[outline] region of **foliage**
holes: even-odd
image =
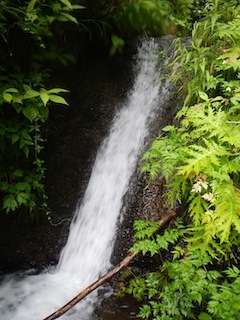
[[[79,53],[79,48],[85,44],[87,40],[94,41],[99,38],[107,44],[111,56],[122,52],[126,38],[138,35],[159,35],[168,31],[176,32],[178,26],[190,23],[190,13],[194,1],[178,0],[171,2],[167,0],[102,0],[98,1],[70,0],[32,0],[12,1],[0,0],[0,72],[0,112],[1,116],[0,125],[0,191],[3,201],[2,208],[7,213],[18,211],[30,212],[29,219],[34,219],[34,214],[42,208],[47,213],[46,196],[44,189],[44,177],[46,169],[41,154],[45,141],[44,130],[46,126],[51,106],[55,104],[68,104],[62,96],[67,91],[61,88],[49,88],[46,83],[53,66],[59,68],[75,61]]]
[[[58,2],[51,1],[43,2],[32,0],[27,2],[1,1],[0,18],[0,39],[1,43],[0,56],[1,65],[0,90],[0,112],[1,116],[0,125],[0,189],[2,200],[2,208],[7,213],[16,212],[27,213],[25,220],[34,220],[38,211],[42,210],[49,215],[46,201],[47,197],[43,182],[45,171],[44,162],[40,154],[44,146],[43,129],[49,115],[49,107],[54,104],[67,104],[66,100],[60,95],[68,91],[60,88],[45,89],[46,76],[45,67],[46,60],[40,58],[41,52],[46,52],[46,59],[51,52],[48,39],[56,37],[55,29],[56,24],[72,23],[76,24],[77,20],[71,15],[74,9],[82,9],[82,6],[76,6],[65,0]]]
[[[240,231],[240,222],[239,215],[240,209],[239,180],[238,175],[240,170],[239,153],[240,144],[239,117],[239,75],[232,52],[237,51],[238,45],[235,35],[235,27],[233,27],[232,42],[228,40],[226,49],[222,46],[227,41],[220,36],[216,38],[215,34],[221,34],[219,24],[215,22],[217,33],[214,29],[205,42],[196,47],[202,32],[197,39],[195,30],[201,30],[197,25],[193,31],[192,49],[188,52],[187,62],[184,54],[181,70],[185,67],[194,71],[194,77],[188,86],[188,96],[182,109],[178,112],[179,126],[168,126],[163,129],[165,135],[161,135],[158,139],[154,141],[150,149],[144,156],[143,171],[148,172],[152,180],[161,170],[169,186],[168,199],[172,206],[176,200],[180,202],[184,199],[188,202],[188,211],[192,227],[189,231],[196,235],[189,240],[189,245],[203,253],[207,252],[215,257],[221,259],[229,249],[229,247],[237,241]],[[210,62],[207,56],[196,64],[196,57],[200,51],[212,52],[208,39],[214,34],[214,48]],[[186,103],[191,100],[198,101],[192,107]],[[211,77],[207,78],[209,71],[207,64],[211,70]],[[230,22],[235,25],[238,16]],[[221,49],[217,54],[215,50],[217,45]],[[206,19],[211,21],[211,13]],[[207,84],[203,82],[203,77],[208,82]],[[198,22],[202,27],[203,22]],[[192,92],[193,87],[196,92]]]
[[[145,319],[163,320],[172,319],[196,319],[203,320],[240,319],[239,296],[240,291],[239,272],[240,217],[240,191],[239,181],[240,163],[239,152],[240,148],[239,111],[239,45],[239,13],[240,7],[237,1],[231,1],[231,5],[222,1],[214,1],[208,0],[202,10],[202,18],[193,25],[192,36],[188,43],[183,44],[178,40],[174,42],[177,47],[176,57],[173,63],[174,69],[172,76],[185,96],[184,106],[177,112],[176,125],[166,126],[144,156],[142,171],[148,173],[152,181],[160,172],[164,176],[168,190],[166,195],[170,205],[175,207],[177,203],[187,203],[187,208],[182,220],[175,227],[160,234],[155,230],[156,223],[136,222],[135,227],[137,241],[131,250],[157,256],[162,263],[156,271],[133,277],[125,290],[143,303],[138,317]]]
[[[229,267],[221,269],[208,253],[202,256],[200,252],[190,248],[185,240],[189,238],[188,231],[185,226],[185,222],[178,218],[175,223],[175,226],[169,230],[165,230],[162,234],[156,233],[156,222],[152,223],[148,221],[135,221],[136,237],[141,239],[134,244],[132,251],[141,251],[143,255],[147,253],[158,254],[161,258],[168,249],[169,258],[164,260],[162,265],[154,272],[148,272],[145,274],[136,275],[128,281],[129,274],[123,276],[124,280],[121,284],[121,290],[132,295],[142,304],[138,317],[145,319],[163,320],[168,319],[197,319],[202,320],[239,319],[240,313],[239,299],[240,289],[240,283],[239,278],[240,270],[234,263]],[[148,238],[142,239],[147,234]]]
[[[172,1],[166,0],[112,0],[114,1],[102,0],[97,2],[93,0],[89,0],[85,4],[87,8],[87,14],[84,18],[84,22],[89,31],[91,38],[101,37],[109,46],[109,41],[111,38],[110,47],[111,45],[110,55],[121,52],[126,39],[132,38],[139,35],[142,36],[158,36],[171,33],[175,34],[180,30],[190,29],[193,21],[191,14],[194,7],[194,0],[176,0]]]

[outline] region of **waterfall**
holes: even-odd
[[[66,245],[61,254],[60,260],[56,268],[48,270],[38,275],[30,275],[22,277],[18,275],[11,275],[5,278],[0,287],[0,319],[5,320],[40,320],[47,316],[63,305],[85,287],[107,271],[111,266],[110,259],[114,243],[114,237],[121,210],[123,197],[128,188],[130,178],[135,169],[143,148],[145,139],[148,133],[148,126],[157,109],[164,103],[164,97],[169,95],[170,85],[165,81],[160,82],[160,76],[158,54],[159,46],[152,38],[143,41],[139,47],[135,63],[135,79],[133,87],[115,117],[108,136],[103,142],[97,155],[88,186],[83,201],[77,208],[70,229],[69,237]],[[96,293],[92,293],[88,298],[87,302],[83,301],[60,319],[75,319],[82,320],[91,319],[92,305],[89,301],[96,299]]]

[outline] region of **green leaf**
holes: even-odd
[[[20,205],[24,204],[26,205],[29,199],[29,195],[28,194],[24,192],[21,192],[17,194],[16,199],[19,204]]]
[[[212,320],[212,317],[208,314],[204,312],[203,312],[199,315],[198,319],[201,320]]]
[[[163,236],[157,235],[157,243],[159,247],[159,248],[166,249],[168,248],[168,243],[167,241]]]
[[[58,93],[64,92],[68,92],[70,91],[65,89],[59,88],[52,88],[54,89],[47,90],[47,94]]]
[[[19,110],[21,110],[22,106],[18,104],[22,104],[23,96],[13,96],[12,102],[15,103],[14,106],[14,107],[19,114]]]
[[[43,103],[45,107],[46,105],[49,100],[49,96],[46,91],[40,91],[40,97],[43,102]]]
[[[49,95],[49,99],[53,102],[61,104],[68,105],[68,104],[64,98],[60,96],[56,95],[51,95],[53,94]]]
[[[87,7],[80,5],[72,5],[72,9],[77,9],[75,10],[80,9],[84,9]]]
[[[15,198],[12,194],[10,194],[6,195],[3,199],[3,209],[5,209],[8,214],[11,211],[15,211],[17,209],[18,205],[18,204]]]
[[[19,139],[19,135],[18,134],[14,134],[11,136],[11,140],[12,144],[15,144]]]
[[[112,46],[110,50],[110,55],[111,57],[115,55],[117,53],[122,53],[123,48],[125,44],[124,40],[115,34],[112,34],[111,38],[112,44]]]
[[[78,22],[76,18],[69,14],[64,12],[61,12],[60,16],[59,14],[59,20],[62,21],[67,21],[72,22],[76,24],[78,24]]]
[[[27,148],[26,144],[23,148],[23,151],[27,159],[29,156],[30,150],[28,146]]]
[[[39,110],[40,114],[45,118],[43,119],[47,119],[49,115],[49,109],[46,107],[41,107]]]
[[[41,93],[35,90],[29,89],[31,90],[26,91],[26,92],[23,97],[25,99],[31,99],[39,96],[40,94]]]
[[[23,87],[25,91],[26,92],[30,90],[31,90],[31,86],[27,84],[23,84]]]
[[[18,93],[19,91],[15,88],[9,88],[7,89],[3,92],[10,93]]]
[[[240,270],[235,266],[234,265],[231,269],[229,266],[228,270],[225,271],[225,273],[226,273],[228,277],[233,278],[238,278],[240,274]]]
[[[38,116],[39,112],[38,108],[29,106],[30,107],[23,108],[22,111],[25,117],[31,121],[31,122]]]
[[[72,5],[70,1],[66,0],[59,0],[64,4],[70,9],[72,9]]]
[[[3,99],[9,103],[11,103],[13,97],[10,93],[4,92],[3,95]]]
[[[30,187],[31,188],[29,184],[30,183],[24,182],[19,182],[15,184],[15,189],[18,191],[30,191]]]
[[[6,182],[1,182],[0,185],[0,189],[1,191],[5,191],[5,192],[9,190],[9,184]]]
[[[38,0],[31,0],[28,5],[27,8],[27,12],[35,10],[34,9],[35,5]]]
[[[148,319],[151,314],[151,309],[149,305],[143,305],[140,309],[140,311],[138,315],[138,317],[146,319],[147,317]]]
[[[24,176],[24,174],[22,170],[18,169],[16,169],[13,173],[14,177],[20,178]]]

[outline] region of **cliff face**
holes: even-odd
[[[128,87],[131,83],[131,63],[132,47],[123,56],[110,59],[97,51],[92,50],[80,57],[77,64],[56,71],[51,80],[55,87],[61,87],[69,89],[70,93],[65,96],[69,103],[69,107],[58,106],[50,112],[49,126],[46,147],[43,152],[45,160],[46,172],[46,189],[48,196],[48,204],[51,210],[52,225],[43,217],[39,217],[39,222],[29,226],[21,217],[16,222],[13,216],[2,216],[0,222],[0,275],[5,273],[34,268],[38,271],[47,266],[56,264],[61,250],[67,239],[70,222],[76,205],[82,198],[91,173],[91,169],[98,148],[109,127],[116,108],[124,98]]]

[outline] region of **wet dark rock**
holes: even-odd
[[[49,223],[45,217],[39,217],[39,221],[30,226],[21,218],[16,221],[14,216],[1,216],[0,225],[0,274],[33,268],[40,270],[50,265],[55,265],[58,261],[60,253],[67,240],[70,223],[76,206],[82,199],[89,179],[96,154],[101,142],[108,131],[116,108],[124,98],[128,87],[131,83],[131,56],[129,51],[126,56],[110,59],[97,53],[87,53],[85,57],[81,57],[78,64],[68,68],[56,70],[53,81],[55,87],[67,88],[72,92],[66,97],[71,107],[53,107],[50,117],[50,126],[47,130],[47,144],[43,154],[47,168],[46,177],[46,190],[49,198],[48,203],[51,210],[52,224]]]
[[[137,313],[139,312],[139,308],[138,304],[135,299],[134,299],[130,296],[126,296],[122,298],[117,298],[114,294],[110,297],[105,299],[102,304],[100,308],[97,311],[99,319],[100,320],[137,320]]]

